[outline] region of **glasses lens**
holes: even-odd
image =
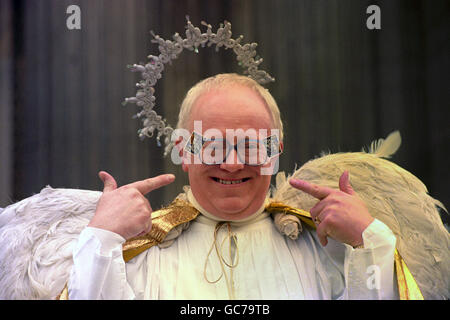
[[[220,140],[213,140],[205,141],[202,148],[201,157],[203,163],[208,164],[218,164],[222,163],[226,154],[227,148],[226,141],[222,139]]]
[[[257,140],[243,139],[238,145],[237,147],[239,159],[248,165],[260,165],[265,163],[267,158],[267,149],[264,143]]]

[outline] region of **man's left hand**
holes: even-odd
[[[327,236],[339,241],[355,247],[363,244],[362,233],[371,223],[374,219],[369,213],[365,204],[357,195],[350,184],[348,171],[344,171],[339,180],[339,190],[317,185],[300,179],[290,179],[290,184],[294,187],[307,193],[320,200],[310,211],[311,217],[316,224],[318,237],[323,247],[328,243]]]

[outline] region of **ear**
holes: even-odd
[[[182,157],[183,155],[183,145],[182,140],[183,142],[183,138],[181,135],[175,142],[174,147],[177,151],[179,156]]]
[[[181,159],[181,163],[182,169],[184,172],[188,172],[188,166],[186,163],[186,159],[184,155],[184,147],[183,149],[184,144],[181,142],[183,142],[183,138],[181,135],[175,142],[174,149],[175,147],[177,151],[179,156]]]
[[[189,168],[188,164],[187,163],[186,155],[184,149],[183,137],[180,136],[175,142],[174,149],[176,149],[175,153],[176,152],[178,152],[178,156],[180,157],[181,161],[181,168],[184,172],[188,172]]]
[[[188,171],[188,165],[184,163],[184,160],[181,165],[182,165],[182,170],[187,173]]]

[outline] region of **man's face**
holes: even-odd
[[[243,164],[237,156],[236,150],[231,149],[226,162],[214,165],[199,164],[195,161],[190,164],[183,163],[183,170],[188,173],[191,189],[196,199],[204,209],[220,218],[231,220],[238,220],[249,216],[261,207],[265,199],[270,183],[271,175],[261,175],[261,166],[251,166]],[[236,131],[241,128],[243,132],[252,129],[259,133],[261,129],[266,130],[267,136],[271,134],[272,123],[271,116],[262,98],[251,89],[240,85],[236,85],[231,87],[214,89],[199,96],[193,107],[190,120],[190,131],[194,131],[194,121],[201,121],[203,132],[212,129],[220,131],[225,139],[228,128]],[[241,137],[237,137],[235,141],[230,141],[233,146]]]

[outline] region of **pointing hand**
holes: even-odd
[[[108,230],[116,233],[127,239],[143,234],[148,233],[151,229],[151,213],[153,211],[149,202],[144,196],[151,191],[171,183],[175,180],[175,176],[171,174],[165,174],[128,184],[118,188],[115,179],[105,171],[102,171],[98,174],[104,185],[103,193],[99,200],[94,216],[87,226]]]
[[[354,247],[363,244],[362,233],[370,224],[374,219],[369,213],[365,204],[357,195],[350,184],[348,171],[344,171],[339,180],[339,190],[317,185],[300,179],[290,179],[290,184],[294,187],[307,193],[320,200],[316,204],[310,211],[311,216],[317,227],[316,229],[320,242],[324,247],[328,242],[327,237],[329,236],[336,240],[350,245]]]

